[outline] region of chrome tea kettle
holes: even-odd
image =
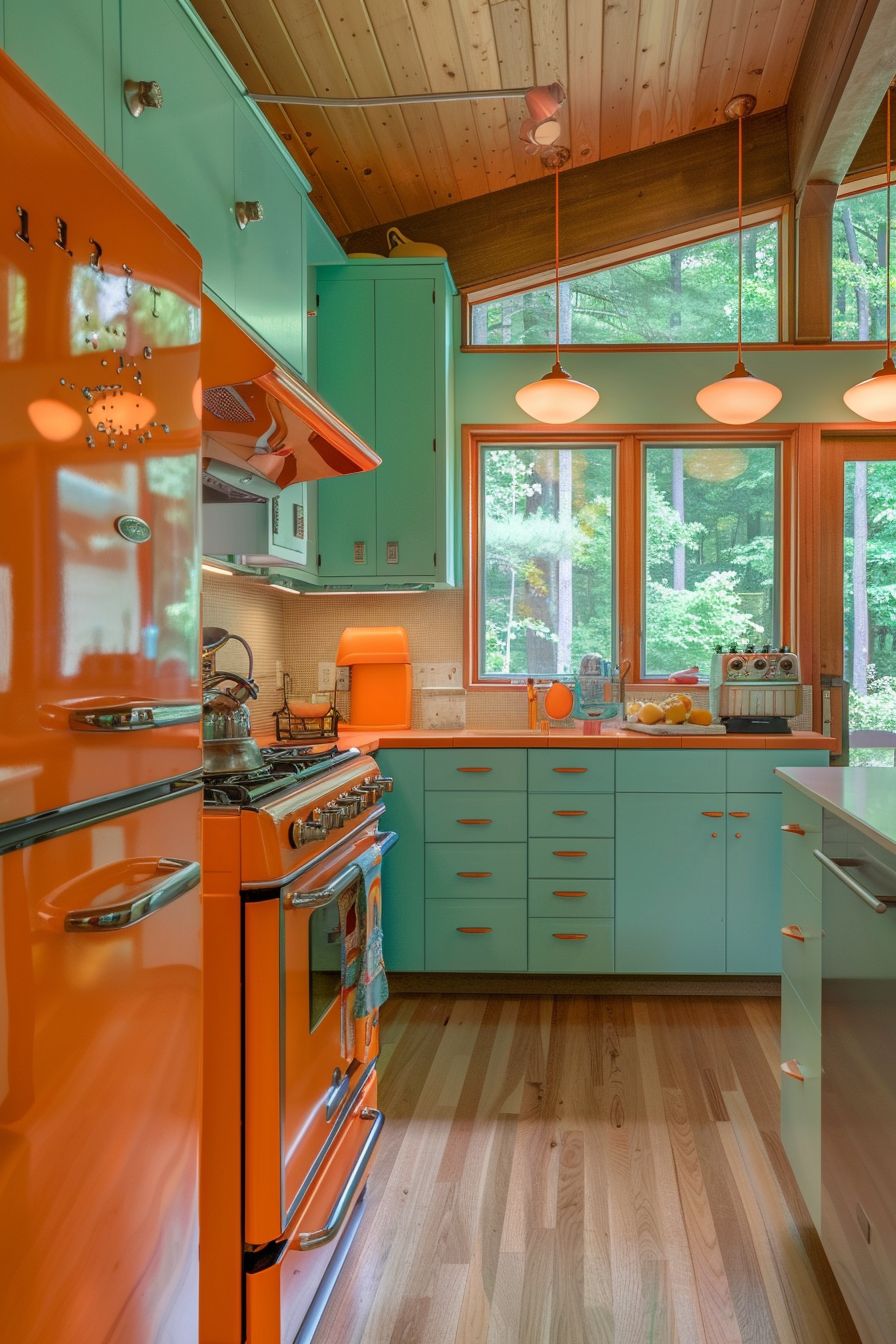
[[[258,697],[259,688],[253,679],[253,654],[246,640],[219,627],[202,627],[204,770],[206,774],[226,774],[263,768],[264,763],[260,750],[251,735],[250,717],[247,701]],[[219,650],[231,640],[242,644],[248,655],[249,666],[247,675],[217,671],[215,657]]]

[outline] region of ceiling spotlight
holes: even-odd
[[[526,153],[534,155],[541,149],[554,144],[560,135],[560,127],[555,118],[559,108],[566,102],[566,92],[558,82],[548,86],[537,86],[526,92],[525,99],[530,116],[520,125],[519,138],[524,142]]]

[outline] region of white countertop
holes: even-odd
[[[830,767],[780,767],[774,773],[829,810],[896,855],[896,768]]]

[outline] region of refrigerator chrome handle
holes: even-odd
[[[887,913],[888,904],[876,897],[853,878],[843,871],[839,863],[826,855],[820,849],[814,849],[814,854],[817,860],[875,912],[880,914]]]
[[[78,709],[69,713],[68,724],[71,730],[83,732],[125,732],[198,723],[202,715],[201,704],[190,702],[165,704],[127,703]]]
[[[287,890],[283,896],[283,905],[285,909],[313,909],[327,905],[339,896],[360,876],[361,870],[356,862],[352,862],[339,872],[326,886],[309,890],[293,891]],[[382,854],[388,852],[398,840],[398,834],[394,832],[378,832],[371,840],[380,846]]]
[[[105,907],[72,911],[66,914],[63,928],[68,932],[108,932],[135,925],[176,900],[200,883],[201,870],[198,862],[166,858],[159,858],[158,872],[174,869],[172,873],[147,891],[129,901]]]
[[[364,1178],[385,1121],[383,1112],[375,1108],[365,1108],[360,1113],[360,1119],[372,1121],[372,1125],[350,1174],[331,1211],[325,1226],[314,1232],[300,1234],[297,1240],[298,1250],[309,1251],[332,1242],[337,1236],[348,1213],[354,1197]]]

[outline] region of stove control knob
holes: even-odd
[[[339,808],[343,810],[348,817],[353,818],[358,816],[363,806],[361,798],[350,793],[343,793],[338,795],[335,801]]]
[[[354,787],[350,790],[350,794],[355,795],[359,802],[361,810],[372,804],[376,799],[375,790],[362,784]]]
[[[331,802],[331,803],[319,809],[319,815],[322,823],[327,831],[334,829],[341,829],[344,824],[346,816],[346,812],[340,807]]]
[[[290,844],[295,848],[308,843],[325,839],[327,834],[327,827],[316,821],[298,821],[293,823],[289,830],[289,836]]]
[[[753,667],[757,670],[764,670],[767,666],[767,659],[760,656],[754,659]]]
[[[781,673],[788,674],[792,672],[794,667],[793,657],[785,656],[779,660],[779,669]]]
[[[728,664],[729,671],[738,672],[744,668],[744,660],[740,657],[733,657]]]
[[[374,777],[365,781],[359,786],[367,795],[371,803],[379,801],[384,791],[382,785],[380,785]]]
[[[389,793],[393,791],[393,787],[394,781],[392,777],[386,777],[378,774],[371,782],[382,792]]]

